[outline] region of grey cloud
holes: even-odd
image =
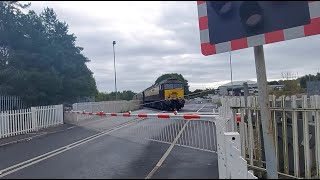
[[[203,84],[230,80],[229,53],[224,53],[206,57],[201,55],[196,2],[187,2],[161,2],[160,15],[151,25],[165,32],[165,35],[153,35],[149,32],[146,34],[136,34],[127,29],[125,34],[112,26],[112,16],[108,17],[109,21],[96,17],[94,18],[87,14],[79,14],[78,11],[66,10],[63,7],[63,2],[57,6],[53,7],[58,15],[59,19],[66,21],[69,24],[71,33],[75,33],[77,37],[77,45],[84,47],[83,53],[92,61],[88,65],[94,73],[99,91],[114,91],[114,79],[113,62],[112,41],[117,40],[116,49],[117,79],[119,90],[132,90],[138,92],[153,84],[157,77],[164,73],[176,72],[181,74],[186,77],[190,84]],[[268,79],[274,79],[281,78],[281,72],[287,71],[298,72],[300,76],[309,73],[315,73],[320,65],[319,59],[320,55],[319,46],[320,35],[316,36],[272,44],[264,45]],[[256,75],[253,48],[232,51],[233,80],[240,80],[255,79]],[[175,42],[176,46],[168,46],[165,42],[166,40]],[[182,56],[187,53],[187,57]]]

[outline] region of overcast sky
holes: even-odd
[[[230,81],[229,53],[225,53],[206,57],[201,54],[196,1],[172,2],[141,1],[133,2],[92,1],[82,2],[68,1],[64,2],[60,1],[52,2],[41,1],[32,3],[30,8],[39,13],[46,7],[54,8],[60,21],[65,21],[69,26],[69,31],[77,36],[77,45],[84,47],[83,54],[91,60],[87,65],[93,72],[99,91],[110,92],[114,90],[114,78],[112,41],[115,40],[117,82],[118,90],[131,90],[138,92],[153,84],[157,77],[165,73],[181,73],[189,82],[191,90],[215,87]],[[281,79],[281,72],[287,72],[298,73],[299,76],[318,73],[320,66],[320,36],[318,35],[264,46],[268,80]],[[253,48],[232,51],[233,80],[256,80],[256,74],[254,61]]]

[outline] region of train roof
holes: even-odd
[[[142,91],[150,90],[148,89],[150,89],[160,84],[162,84],[166,82],[172,83],[177,82],[183,83],[178,79],[176,78],[168,78],[164,80],[163,80],[158,83],[154,84],[153,85],[149,87]]]
[[[181,83],[182,83],[179,79],[175,78],[170,78],[166,79],[160,82],[159,84],[161,84],[167,82],[177,82],[177,81]]]

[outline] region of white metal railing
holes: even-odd
[[[0,113],[0,139],[13,136],[27,133],[39,130],[45,128],[55,126],[63,123],[63,105],[54,105],[50,106],[33,107],[30,109],[13,110],[9,111],[4,111]]]
[[[320,99],[319,95],[308,97],[304,95],[300,97],[294,96],[282,96],[277,98],[274,96],[269,96],[271,114],[272,120],[276,153],[276,158],[279,176],[294,178],[319,178],[320,172]],[[245,106],[245,101],[244,97],[225,98],[231,106],[230,110],[232,113],[230,126],[234,130],[239,132],[241,137],[241,142],[242,156],[246,158],[249,162],[248,167],[258,170],[259,174],[266,170],[265,165],[264,149],[261,125],[261,117],[258,97],[254,96],[249,96],[247,100],[247,106]],[[237,116],[240,116],[241,119],[240,123],[236,123]]]
[[[240,134],[232,129],[234,129],[232,118],[232,112],[230,108],[230,103],[228,98],[221,98],[222,105],[219,109],[219,117],[216,121],[216,131],[218,160],[219,172],[219,178],[222,179],[257,179],[257,178],[252,171],[248,171],[247,162],[245,158],[242,154]]]
[[[247,161],[241,156],[240,139],[240,135],[236,132],[229,132],[227,126],[231,123],[230,118],[232,115],[230,112],[230,106],[226,106],[226,102],[219,110],[220,116],[216,114],[208,115],[203,115],[195,113],[191,114],[180,114],[176,112],[172,113],[149,114],[113,113],[96,112],[74,111],[65,112],[68,114],[74,114],[85,117],[92,116],[110,117],[110,116],[126,118],[125,117],[145,118],[137,129],[135,137],[140,137],[156,141],[170,143],[174,143],[179,146],[183,146],[210,152],[217,153],[218,157],[219,178],[236,179],[240,178],[249,179],[256,179],[252,172],[248,172]]]
[[[216,152],[216,140],[215,117],[218,115],[199,115],[199,119],[194,115],[185,115],[185,116],[177,114],[177,115],[172,114],[169,118],[163,118],[159,115],[153,114],[147,114],[147,119],[139,123],[141,124],[137,130],[140,137],[148,139],[154,141],[166,143],[173,143],[176,137],[175,145],[195,149],[211,152]]]

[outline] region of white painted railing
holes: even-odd
[[[222,97],[222,105],[219,109],[219,118],[217,118],[216,123],[217,147],[218,158],[219,174],[219,179],[258,179],[252,172],[248,171],[247,160],[246,162],[245,157],[241,156],[242,154],[240,135],[238,132],[233,132],[232,121],[231,122],[232,113],[228,99]]]
[[[277,97],[273,95],[269,97],[271,118],[273,125],[274,139],[275,143],[277,167],[279,176],[293,178],[319,178],[320,176],[320,117],[320,96],[317,95],[308,97],[304,95],[300,97],[294,96],[285,96]],[[232,110],[230,129],[240,132],[241,140],[241,148],[242,156],[246,158],[249,162],[248,166],[261,172],[266,172],[263,141],[261,130],[261,117],[258,97],[254,96],[249,96],[246,105],[244,97],[234,97],[226,98],[224,102],[230,105]],[[239,123],[236,123],[236,116],[240,116],[241,120]]]
[[[6,111],[0,113],[0,138],[4,138],[27,133],[39,130],[45,128],[52,127],[63,123],[63,105],[54,105],[50,106],[33,107],[30,109],[26,109]]]

